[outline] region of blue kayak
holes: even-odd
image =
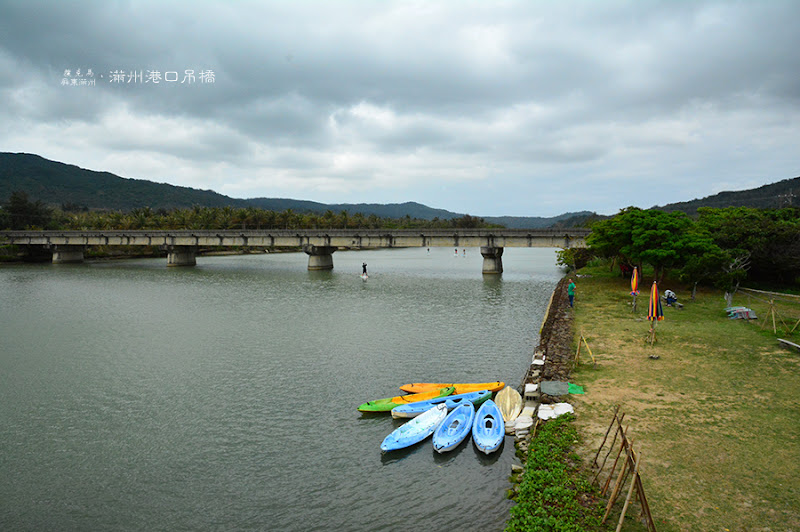
[[[440,453],[446,452],[455,449],[469,434],[472,428],[475,415],[474,405],[470,402],[466,401],[454,408],[448,415],[443,422],[436,430],[433,435],[433,446],[436,451]]]
[[[476,407],[482,404],[487,400],[491,398],[492,392],[487,390],[471,392],[435,398],[417,402],[399,405],[393,408],[390,413],[394,419],[414,417],[424,412],[436,404],[444,403],[450,411],[460,404],[469,401]]]
[[[423,440],[432,434],[444,420],[447,415],[447,407],[442,403],[434,406],[424,413],[412,419],[396,429],[385,438],[380,447],[383,452],[405,448],[415,444]]]
[[[489,454],[497,450],[502,443],[505,435],[505,427],[502,415],[497,405],[491,400],[487,400],[477,411],[472,429],[473,441],[477,448],[483,452]]]

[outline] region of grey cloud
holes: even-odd
[[[182,162],[187,180],[206,171],[200,162],[220,160],[238,169],[248,188],[271,183],[289,189],[296,178],[298,194],[314,193],[313,186],[342,187],[338,201],[355,201],[360,193],[365,201],[398,201],[410,182],[425,197],[449,198],[467,206],[470,195],[503,203],[503,185],[484,191],[489,180],[518,179],[516,186],[539,190],[554,173],[565,183],[611,180],[634,181],[639,174],[668,174],[677,159],[688,178],[675,192],[703,196],[695,176],[728,170],[726,142],[744,146],[741,156],[761,159],[765,181],[796,175],[797,155],[786,146],[797,136],[800,106],[799,3],[787,0],[766,3],[694,2],[511,2],[483,4],[388,2],[108,2],[5,1],[0,9],[0,116],[43,134],[64,124],[100,153],[97,160],[132,160],[121,155],[134,150],[140,158],[172,157]],[[215,84],[113,84],[105,77],[92,89],[60,87],[63,69],[90,68],[106,77],[111,70],[214,70]],[[6,125],[0,131],[0,143],[23,149],[31,141]],[[143,122],[120,132],[109,122],[119,115]],[[436,177],[422,183],[418,163],[427,156]],[[350,156],[353,166],[329,168],[336,154]],[[733,127],[748,130],[761,144],[734,134]],[[556,206],[562,194],[539,192]],[[255,173],[264,165],[281,178]],[[635,189],[638,197],[649,198],[647,188]],[[161,130],[149,130],[148,122],[161,124]]]

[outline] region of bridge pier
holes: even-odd
[[[194,246],[168,246],[167,263],[167,267],[188,266],[196,266],[196,258],[197,248]]]
[[[502,255],[505,248],[499,247],[493,247],[481,246],[480,251],[484,259],[482,271],[483,274],[499,274],[503,272]]]
[[[331,246],[318,246],[307,244],[302,247],[304,252],[309,255],[308,270],[329,270],[333,269],[333,262],[332,255],[337,249],[337,247]]]
[[[52,249],[52,264],[81,263],[84,261],[84,246],[78,245],[55,245]]]

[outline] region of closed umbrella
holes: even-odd
[[[657,322],[663,320],[663,311],[656,281],[654,281],[650,293],[650,300],[648,310],[648,320],[651,321],[650,340],[651,345],[655,342],[655,327]]]
[[[633,270],[631,280],[631,294],[633,297],[632,307],[632,311],[635,312],[636,308],[637,297],[639,293],[638,288],[639,280],[638,267],[634,267]]]

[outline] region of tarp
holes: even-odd
[[[570,383],[558,381],[544,381],[540,383],[540,391],[544,394],[555,396],[570,394],[585,394],[583,387]]]
[[[542,381],[540,384],[541,393],[553,396],[565,395],[569,393],[568,383],[559,381]]]
[[[585,393],[583,387],[569,382],[568,387],[568,392],[571,394],[583,394]]]

